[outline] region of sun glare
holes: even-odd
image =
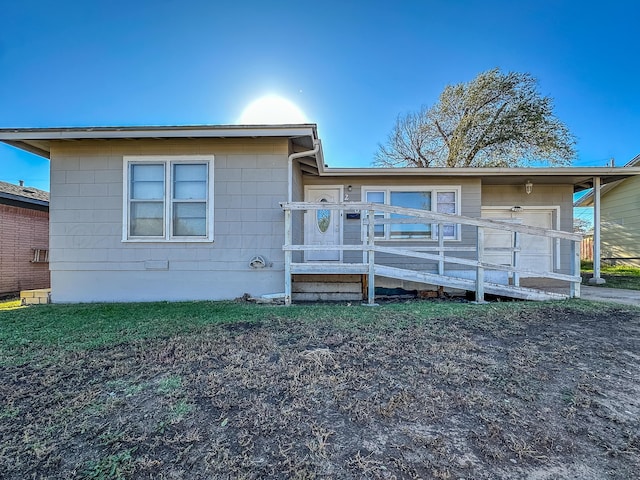
[[[243,124],[253,124],[257,125],[270,124],[295,124],[308,122],[305,115],[300,108],[290,101],[276,95],[267,95],[254,101],[246,107],[239,118],[238,123]]]

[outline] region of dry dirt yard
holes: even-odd
[[[47,346],[27,363],[6,362],[0,368],[0,478],[7,480],[51,478],[138,479],[334,478],[339,479],[632,479],[640,476],[640,309],[570,302],[530,306],[474,306],[463,314],[423,319],[424,301],[400,306],[389,305],[359,313],[357,319],[331,317],[326,307],[313,319],[313,307],[264,307],[258,321],[204,326],[189,333],[160,338],[134,340],[108,346],[60,351]]]

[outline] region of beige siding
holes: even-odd
[[[573,185],[534,185],[532,193],[527,195],[523,185],[484,185],[482,189],[482,207],[499,206],[542,207],[559,207],[560,215],[559,221],[554,215],[554,227],[559,224],[559,230],[573,232]],[[560,273],[570,273],[570,243],[563,240],[560,244]]]
[[[246,292],[254,295],[282,291],[284,282],[282,273],[284,232],[283,215],[278,203],[287,199],[287,139],[266,139],[132,140],[57,142],[52,145],[51,165],[50,252],[52,279],[52,299],[56,302],[212,299],[232,298]],[[129,155],[178,155],[201,154],[214,155],[214,243],[155,242],[133,243],[122,242],[123,205],[123,157]],[[273,265],[259,271],[248,267],[253,255],[263,255]]]
[[[617,258],[616,263],[640,265],[640,177],[632,177],[624,181],[603,196],[601,200],[601,240],[602,244],[601,253],[603,258]]]

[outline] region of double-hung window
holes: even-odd
[[[363,196],[365,201],[369,203],[378,203],[391,206],[425,210],[441,213],[459,215],[460,186],[448,186],[446,187],[363,187]],[[375,225],[375,237],[390,240],[418,239],[438,240],[438,223],[388,223]],[[450,240],[459,240],[459,227],[455,224],[444,223],[443,228],[444,238]],[[375,212],[375,218],[399,219],[412,218],[402,214]]]
[[[133,156],[124,158],[124,212],[123,241],[177,241],[181,242],[213,240],[213,156]]]

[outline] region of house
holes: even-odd
[[[600,259],[608,263],[623,265],[640,266],[640,178],[635,176],[609,183],[602,187],[600,195]],[[594,192],[590,191],[582,197],[575,203],[575,207],[594,207]],[[640,167],[640,154],[625,165],[626,168]]]
[[[338,298],[375,298],[375,285],[411,287],[422,285],[473,290],[481,301],[485,292],[524,298],[558,298],[527,287],[527,282],[561,281],[570,286],[564,296],[579,296],[579,235],[572,233],[573,192],[590,187],[595,177],[606,183],[640,173],[640,169],[602,168],[502,168],[424,169],[328,168],[315,124],[291,125],[123,127],[12,129],[0,130],[1,141],[51,160],[50,264],[53,302],[131,301],[229,299],[248,293],[254,296],[283,293],[286,298],[325,298],[327,293],[338,293]]]
[[[15,295],[22,290],[48,288],[50,283],[48,264],[49,219],[49,193],[32,187],[25,187],[22,181],[17,185],[0,181],[0,297]]]

